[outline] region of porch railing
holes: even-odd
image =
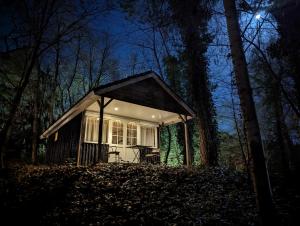
[[[86,166],[101,162],[108,162],[108,154],[109,145],[105,144],[102,144],[102,150],[100,154],[99,151],[98,144],[88,143],[82,143],[81,147],[80,156],[80,165]]]

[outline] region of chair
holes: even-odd
[[[120,157],[119,158],[120,151],[117,151],[117,148],[119,147],[115,146],[110,146],[111,151],[108,152],[108,155],[114,154],[115,156],[115,162],[117,162],[118,164]]]
[[[160,150],[157,148],[153,148],[152,151],[153,154],[159,154]]]
[[[149,162],[153,164],[156,162],[156,157],[160,156],[159,155],[159,149],[153,148],[152,148],[150,152],[146,154],[145,153],[146,162]]]
[[[145,154],[146,162],[149,162],[153,164],[157,164],[159,161],[159,149],[157,148],[152,148],[150,153]]]

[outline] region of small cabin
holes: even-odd
[[[150,71],[144,73],[128,77],[124,79],[95,88],[89,92],[59,118],[48,128],[44,131],[40,138],[47,139],[46,161],[50,164],[57,164],[72,161],[77,163],[77,165],[89,165],[102,162],[145,163],[160,164],[160,130],[162,126],[182,122],[185,126],[185,140],[187,153],[190,157],[188,145],[187,124],[186,122],[194,116],[193,110],[177,95],[165,84],[155,72]]]

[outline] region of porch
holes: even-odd
[[[160,164],[160,153],[155,150],[152,148],[145,147],[140,149],[138,152],[136,150],[132,150],[133,152],[138,153],[137,159],[132,160],[134,161],[123,160],[119,155],[120,155],[120,151],[117,150],[119,149],[115,149],[115,146],[111,146],[107,144],[102,144],[101,151],[102,152],[99,151],[98,144],[87,143],[83,143],[81,146],[80,165],[85,166],[87,166],[95,164],[100,162],[109,163],[107,162],[122,163],[131,163]]]
[[[47,158],[49,163],[62,163],[68,158],[76,159],[77,165],[89,165],[100,162],[149,163],[158,164],[160,161],[160,128],[166,125],[180,123],[184,123],[184,135],[187,165],[191,165],[189,147],[187,121],[194,116],[193,110],[179,97],[160,79],[158,75],[150,71],[101,86],[92,90],[81,99],[65,113],[41,135],[41,139],[48,138],[48,143]]]

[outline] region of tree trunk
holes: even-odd
[[[183,165],[186,165],[187,161],[186,163],[186,149],[184,137],[185,137],[184,131],[184,127],[183,123],[178,123],[176,126],[177,134],[176,138],[178,144],[179,144],[181,151],[181,153],[183,157]]]
[[[281,80],[277,81],[277,80],[271,77],[272,85],[272,100],[275,113],[276,132],[278,143],[279,148],[277,149],[278,153],[274,153],[278,155],[274,155],[272,156],[279,158],[274,160],[277,161],[279,165],[278,173],[282,174],[282,181],[284,182],[289,177],[290,173],[290,160],[291,162],[290,156],[292,143],[289,136],[285,122],[282,104],[281,99],[281,94],[280,87],[279,83],[281,83]],[[276,149],[273,150],[276,151]]]
[[[38,118],[39,110],[39,106],[40,88],[39,90],[40,82],[40,70],[39,70],[37,75],[36,82],[34,100],[33,114],[32,133],[32,164],[36,164],[37,162],[37,152],[38,138],[39,116]]]
[[[209,7],[207,6],[205,1],[191,0],[187,1],[177,0],[170,1],[175,20],[178,25],[185,50],[183,55],[187,62],[188,91],[193,107],[196,112],[196,122],[199,130],[200,154],[202,164],[206,166],[213,166],[218,165],[218,148],[217,125],[215,118],[215,112],[211,94],[210,85],[207,73],[207,62],[205,55],[210,39],[207,29],[207,24],[211,14],[207,12]],[[201,34],[199,31],[201,28]]]
[[[20,104],[23,93],[29,82],[32,71],[37,58],[39,43],[37,43],[30,56],[29,62],[21,77],[22,78],[20,86],[18,87],[10,108],[8,118],[4,125],[2,132],[1,130],[1,135],[2,143],[0,148],[1,164],[1,168],[5,168],[4,157],[9,140],[11,132],[12,126],[12,124],[16,116],[17,110]]]
[[[255,106],[252,95],[252,90],[250,84],[246,60],[243,49],[240,30],[236,8],[235,0],[223,0],[224,5],[231,51],[234,69],[243,117],[245,122],[248,144],[252,160],[252,163],[250,167],[252,179],[256,196],[256,200],[261,219],[262,225],[277,225],[275,209],[272,198],[268,174],[265,162],[261,137],[257,118]]]
[[[171,134],[169,126],[165,127],[167,128],[168,136],[168,147],[165,158],[164,163],[167,164],[168,163],[168,159],[171,148]]]
[[[242,140],[241,132],[238,123],[238,119],[236,113],[234,100],[233,93],[233,81],[232,79],[231,86],[231,99],[233,115],[235,127],[238,138],[241,153],[244,163],[248,176],[248,179],[250,176],[249,165],[248,163],[249,159],[244,150],[244,142]]]

